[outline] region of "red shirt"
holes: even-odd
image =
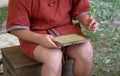
[[[7,25],[7,29],[13,26],[19,25],[22,26],[28,26],[30,30],[34,30],[45,29],[56,26],[60,26],[71,22],[71,19],[75,18],[78,15],[84,12],[88,12],[90,10],[90,6],[88,0],[9,0],[8,16]]]
[[[68,33],[66,34],[75,32],[74,27],[75,26],[69,26],[73,24],[71,24],[72,19],[74,19],[79,15],[84,12],[89,12],[90,10],[90,5],[88,0],[9,0],[8,13],[7,26],[7,30],[10,31],[10,30],[22,28],[23,29],[28,29],[34,32],[41,33],[41,30],[43,30],[54,27],[61,27],[56,29],[63,34],[67,32]],[[32,43],[22,40],[20,40],[20,42],[23,53],[32,58],[33,58],[33,51],[37,44]],[[46,33],[46,31],[43,32]]]

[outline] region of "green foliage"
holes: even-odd
[[[98,0],[93,0],[95,1],[91,1],[91,13],[94,14],[92,13],[96,10],[95,16],[99,21],[108,20],[112,20],[113,18],[113,17],[117,16],[117,15],[120,11],[120,10],[117,9],[120,9],[119,5],[120,7],[120,0],[106,0],[102,2],[101,2]]]
[[[120,26],[118,25],[108,23],[113,21],[120,12],[120,0],[93,0],[95,1],[91,1],[91,5],[92,7],[91,12],[92,16],[94,13],[94,16],[98,21],[100,24],[98,32],[94,34],[87,32],[88,35],[93,38],[93,45],[95,50],[94,53],[94,65],[93,69],[92,76],[120,76],[120,67],[119,69],[120,63],[120,46],[119,48],[120,44]],[[95,15],[94,12],[94,11],[96,11]]]
[[[91,5],[91,15],[95,17],[98,22],[99,22],[102,27],[98,28],[100,29],[95,33],[94,34],[89,32],[90,31],[84,30],[90,38],[91,38],[95,41],[100,39],[100,34],[103,29],[109,26],[105,23],[102,23],[100,22],[105,21],[110,21],[114,19],[114,18],[118,13],[119,12],[120,12],[120,10],[117,9],[119,8],[120,8],[120,7],[117,6],[120,5],[120,1],[118,2],[117,2],[114,0],[108,0],[110,1],[106,0],[104,2],[101,0],[102,1],[96,0],[92,1],[90,1]],[[119,11],[115,11],[117,10]]]
[[[119,14],[120,10],[117,9],[120,9],[119,5],[120,7],[120,0],[96,0],[92,1],[94,0],[90,1],[91,5],[91,15],[93,15],[100,24],[100,28],[99,28],[98,32],[94,33],[95,34],[88,32],[90,31],[85,30],[85,31],[89,37],[90,37],[94,40],[99,40],[100,39],[100,35],[101,31],[104,31],[102,30],[108,27],[108,24],[104,21],[110,21],[114,20],[115,17]],[[102,23],[103,22],[105,23]]]
[[[98,40],[94,41],[93,42],[94,50],[95,48],[94,55],[94,66],[92,76],[120,76],[120,67],[119,69],[120,63],[120,50],[119,52],[120,48],[119,46],[120,44],[120,30],[119,32],[120,26],[108,27],[109,26],[105,24],[101,27],[99,28],[101,28]]]
[[[0,8],[0,25],[4,22],[7,16],[7,8],[5,6],[4,8]]]

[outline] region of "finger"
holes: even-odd
[[[94,22],[94,25],[93,23],[89,29],[90,30],[95,30],[93,29],[98,28],[99,23],[98,22]]]
[[[98,24],[99,26],[98,22],[96,22],[89,28],[91,29],[98,28]]]
[[[92,20],[89,25],[88,29],[92,28],[93,27],[97,27],[95,26],[96,22],[95,20]]]
[[[98,27],[95,27],[90,30],[96,31],[94,30],[98,30]]]
[[[93,30],[98,28],[98,26],[96,22],[93,26],[91,26],[90,30]]]
[[[89,29],[90,28],[92,24],[90,23],[92,22],[94,18],[93,18],[91,15],[89,20],[90,22],[88,28]]]
[[[60,48],[60,46],[56,44],[58,44],[58,41],[52,36],[50,36],[52,45],[51,47],[58,48]]]
[[[96,32],[98,29],[98,27],[96,27],[89,30],[92,32]]]
[[[57,42],[58,42],[56,38],[51,35],[50,38],[51,36],[52,41]]]

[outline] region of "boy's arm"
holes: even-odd
[[[16,30],[11,30],[10,33],[14,34],[16,36],[21,39],[31,42],[36,43],[48,48],[61,48],[59,47],[55,44],[56,40],[55,39],[52,35],[42,34],[38,34],[28,30],[24,29],[14,29]]]
[[[53,47],[57,48],[56,44],[55,43],[55,38],[53,36],[45,34],[44,35],[42,34],[38,34],[31,31],[30,30],[30,19],[29,19],[31,16],[31,8],[30,4],[31,6],[31,1],[29,0],[9,0],[8,10],[8,14],[6,27],[7,31],[13,34],[19,38],[21,39],[35,43],[39,44],[37,45],[41,44],[39,45],[50,48],[55,48]]]
[[[93,32],[93,33],[97,31],[99,23],[91,16],[88,14],[82,14],[77,18],[80,23],[86,27],[89,31]]]
[[[73,0],[72,3],[72,7],[73,5],[71,12],[72,10],[71,15],[71,16],[74,20],[75,19],[77,18],[81,24],[84,24],[82,25],[86,26],[87,29],[92,32],[96,32],[96,31],[98,27],[98,23],[91,15],[90,17],[88,13],[90,12],[90,5],[89,0]]]

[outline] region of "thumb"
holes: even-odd
[[[91,15],[89,19],[89,24],[88,28],[89,30],[94,22],[94,19]]]
[[[51,40],[54,42],[58,42],[56,38],[52,36],[50,36]]]
[[[58,48],[60,48],[61,47],[59,42],[58,41],[55,37],[51,36],[51,40],[55,43]]]

